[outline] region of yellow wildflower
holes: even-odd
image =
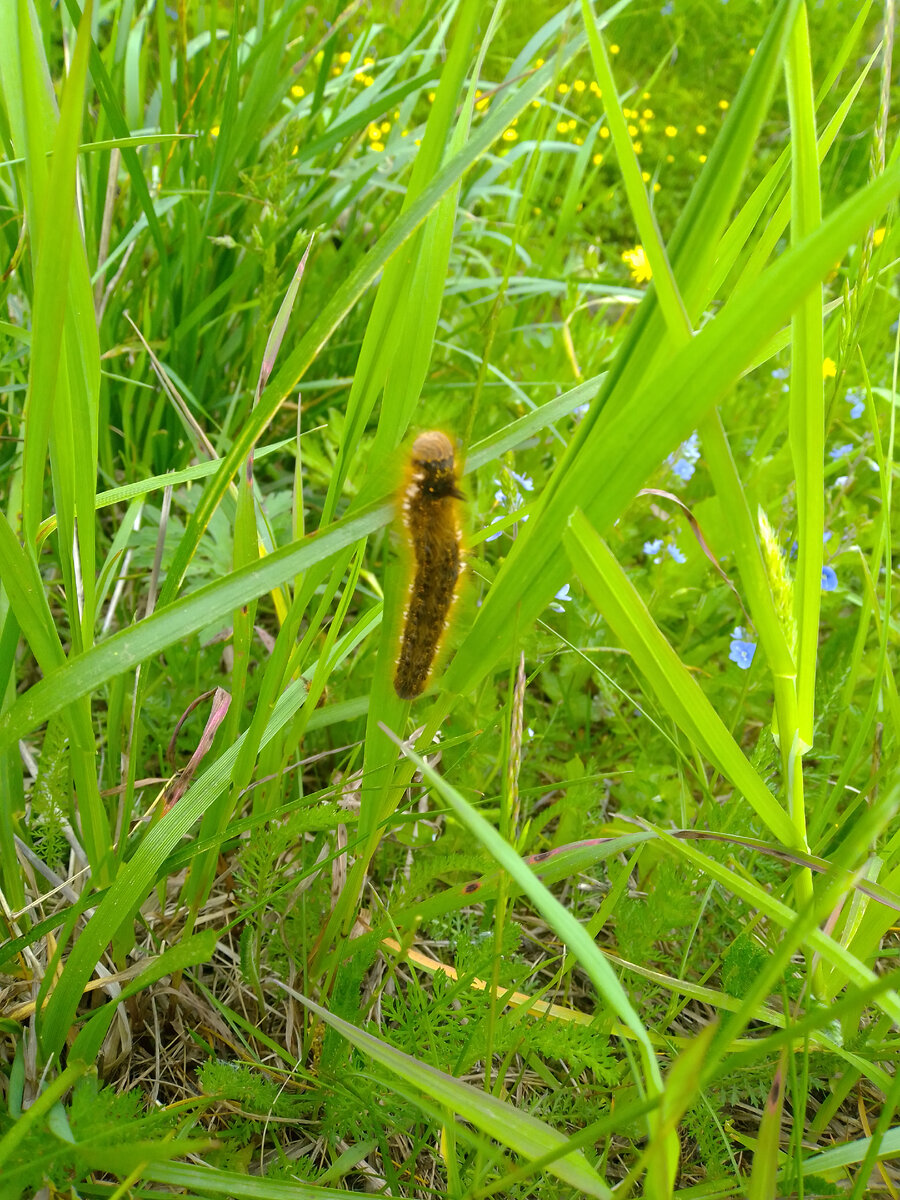
[[[697,134],[702,136],[706,134],[707,130],[705,125],[699,123],[696,127]]]
[[[720,110],[725,111],[729,108],[729,101],[722,99],[718,102],[718,106]]]
[[[642,245],[638,244],[633,249],[624,251],[621,256],[622,260],[627,264],[635,283],[649,282],[652,277],[652,271]]]
[[[836,364],[832,358],[826,357],[823,361],[822,371],[824,379],[832,378],[836,376]]]
[[[874,231],[872,241],[873,239],[873,244],[876,248],[880,246],[884,239],[886,231],[885,227],[879,227]]]
[[[563,95],[569,92],[569,85],[564,82],[560,82],[557,86],[557,93]]]
[[[666,137],[671,138],[669,139],[676,137],[678,131],[676,127],[672,125],[665,126],[664,132]]]
[[[603,139],[607,139],[610,137],[610,133],[608,127],[602,126],[599,132],[599,136]]]
[[[620,47],[618,44],[612,43],[609,48],[611,54],[616,55],[620,52]]]
[[[503,132],[503,141],[511,142],[517,140],[517,132],[514,128],[510,127]]]
[[[300,84],[296,84],[291,87],[291,95],[296,98],[302,98],[305,94],[305,90]]]
[[[585,91],[586,85],[584,81],[580,79],[576,79],[573,84],[573,88],[577,93],[581,93]]]

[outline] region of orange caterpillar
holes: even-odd
[[[462,567],[461,534],[458,518],[457,501],[465,498],[457,486],[453,442],[441,431],[429,431],[419,435],[412,446],[410,479],[402,494],[402,515],[414,563],[394,684],[399,698],[412,700],[424,691],[448,618]]]

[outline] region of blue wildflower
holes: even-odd
[[[663,546],[663,539],[653,539],[645,542],[642,548],[645,555],[649,557],[652,557],[658,554],[661,550]]]
[[[673,0],[669,0],[660,8],[661,15],[667,16],[671,15],[674,9],[674,5]]]
[[[667,552],[676,563],[683,563],[687,560],[684,554],[675,543],[669,543],[666,547]]]
[[[509,474],[517,482],[524,491],[529,492],[533,491],[534,485],[533,480],[529,477],[524,475],[520,475],[510,469]]]
[[[854,448],[852,442],[835,446],[829,452],[829,456],[834,462],[849,455]]]
[[[744,638],[744,629],[738,625],[733,631],[729,655],[729,659],[734,662],[741,670],[747,670],[752,663],[756,648],[756,644]]]
[[[824,565],[822,569],[821,584],[822,590],[830,592],[836,590],[838,583],[837,575],[834,569],[829,565]]]
[[[862,392],[858,389],[848,389],[844,399],[851,405],[850,417],[853,419],[859,418],[865,411],[865,400]]]
[[[784,380],[789,378],[790,374],[790,367],[788,366],[774,368],[771,373],[772,377],[778,380]]]
[[[550,602],[549,606],[554,612],[563,613],[565,610],[564,605],[572,599],[570,592],[570,586],[567,582],[555,595],[554,600]]]
[[[680,479],[686,482],[691,478],[695,471],[694,465],[683,458],[679,458],[672,466],[673,473]]]

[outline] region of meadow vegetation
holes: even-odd
[[[308,5],[297,0],[4,0],[0,23],[0,1197],[213,1196],[297,1200],[344,1194],[420,1197],[852,1197],[897,1193],[900,849],[893,488],[899,347],[896,208],[900,171],[892,76],[894,0],[619,0],[614,4],[446,0]],[[452,622],[424,696],[402,701],[392,684],[410,565],[397,508],[413,437],[443,429],[457,446],[466,567]]]

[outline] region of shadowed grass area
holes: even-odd
[[[0,7],[0,355],[4,367],[0,420],[0,1200],[37,1194],[462,1197],[867,1195],[897,1187],[896,929],[900,898],[892,499],[898,357],[895,208],[900,178],[891,88],[894,5],[690,0],[523,6],[468,0],[398,7],[355,0],[346,6],[13,1]],[[428,429],[447,434],[459,473],[464,578],[424,696],[401,700],[392,684],[412,565],[397,494],[420,484],[409,448]]]

